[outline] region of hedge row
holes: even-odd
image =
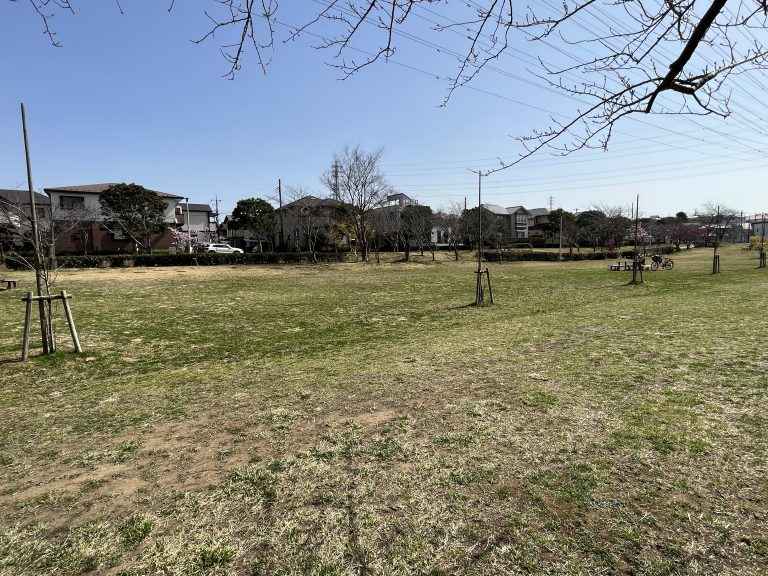
[[[101,254],[85,255],[67,255],[57,257],[57,265],[61,268],[98,268],[131,267],[178,266],[198,265],[205,266],[239,264],[284,264],[309,263],[314,262],[312,252],[289,252],[285,253],[265,252],[263,253],[240,253],[226,254],[208,253],[196,254],[180,253],[106,255]],[[347,262],[349,253],[315,253],[316,261],[325,263],[334,262]],[[6,264],[9,268],[16,269],[25,268],[21,263],[12,259],[7,259]]]
[[[489,262],[512,261],[558,261],[558,253],[554,252],[544,252],[516,251],[506,250],[500,252],[496,250],[488,250],[484,251],[484,259]],[[612,251],[598,252],[562,252],[562,260],[569,261],[600,260],[624,258],[622,259],[632,260],[636,254],[632,249],[619,252]],[[674,252],[674,247],[665,247],[657,249],[657,253],[668,254]],[[646,255],[648,257],[650,253]]]
[[[483,253],[485,260],[492,262],[507,261],[558,261],[558,252],[506,251],[500,252],[488,250]],[[601,260],[618,258],[619,254],[615,252],[572,252],[574,253],[562,252],[562,260],[578,261],[585,260]]]

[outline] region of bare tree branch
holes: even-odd
[[[431,21],[425,32],[458,32],[465,38],[462,50],[444,49],[458,58],[457,69],[449,78],[444,106],[457,89],[474,81],[483,69],[500,70],[496,65],[502,55],[513,55],[512,35],[517,34],[532,45],[546,73],[533,72],[555,89],[585,104],[570,120],[555,123],[548,129],[521,137],[527,149],[519,158],[502,165],[502,170],[546,147],[563,154],[587,147],[606,147],[615,123],[633,113],[689,114],[729,116],[729,92],[723,89],[733,72],[768,69],[768,49],[753,31],[764,33],[768,22],[768,0],[741,0],[726,10],[729,0],[708,0],[703,4],[690,0],[568,0],[529,7],[518,17],[514,16],[512,0],[327,0],[316,0],[316,5],[304,10],[303,23],[290,28],[284,41],[295,40],[319,27],[320,48],[333,50],[332,64],[345,78],[374,63],[394,56],[399,40],[424,41],[404,27],[414,16]],[[204,10],[211,28],[195,42],[220,41],[220,49],[229,66],[226,77],[235,78],[248,54],[254,54],[261,71],[266,71],[274,42],[278,0],[207,0],[209,8]],[[43,21],[46,33],[55,47],[59,44],[49,22],[56,11],[75,12],[70,0],[27,0]],[[540,54],[552,52],[575,63],[550,65]],[[582,59],[562,47],[583,46],[597,53]],[[737,32],[755,40],[747,43]],[[174,0],[168,0],[169,11],[174,8]],[[425,42],[438,51],[442,46]]]

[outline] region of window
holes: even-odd
[[[36,206],[36,210],[37,218],[40,219],[46,219],[46,212],[45,207],[40,206]]]
[[[519,224],[527,224],[528,220],[527,215],[524,213],[517,213],[516,216],[516,223]]]
[[[60,196],[60,207],[63,209],[68,210],[80,208],[84,208],[84,197],[76,196]]]

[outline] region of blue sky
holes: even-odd
[[[58,13],[52,22],[63,47],[54,48],[42,32],[42,24],[27,4],[0,0],[0,35],[3,87],[0,98],[0,188],[26,188],[26,181],[19,104],[25,102],[30,133],[34,188],[117,181],[135,182],[154,189],[190,197],[192,202],[211,203],[218,196],[222,213],[231,211],[238,199],[255,196],[274,200],[278,182],[323,195],[319,175],[331,165],[333,154],[347,144],[385,149],[382,166],[393,187],[436,209],[454,203],[476,204],[478,177],[469,170],[493,168],[520,153],[515,136],[546,127],[550,117],[572,114],[580,104],[546,89],[531,73],[530,45],[514,46],[522,52],[502,58],[472,84],[454,93],[447,106],[441,106],[448,86],[441,78],[455,69],[456,61],[449,51],[460,49],[462,36],[448,32],[428,36],[425,27],[438,16],[423,11],[412,23],[416,39],[398,38],[398,51],[392,61],[378,63],[343,81],[331,65],[333,53],[312,48],[319,38],[308,34],[293,43],[277,41],[266,76],[249,54],[235,80],[226,80],[227,64],[217,48],[227,37],[195,45],[209,27],[201,8],[214,2],[177,3],[170,14],[164,2],[123,1],[124,15],[109,1],[81,0],[76,15]],[[639,193],[642,214],[692,213],[706,202],[720,202],[747,214],[766,210],[768,131],[760,107],[766,79],[741,76],[732,86],[735,115],[730,119],[647,116],[618,123],[608,152],[587,150],[565,157],[542,153],[483,180],[483,201],[507,206],[552,207],[584,210],[598,204],[629,207]],[[281,6],[277,33],[284,38],[285,26],[304,23],[313,4],[298,9]],[[371,31],[364,30],[356,45],[364,50]]]

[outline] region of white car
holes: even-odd
[[[228,244],[214,243],[212,244],[207,244],[203,246],[203,251],[209,253],[243,253],[242,249],[233,247]]]

